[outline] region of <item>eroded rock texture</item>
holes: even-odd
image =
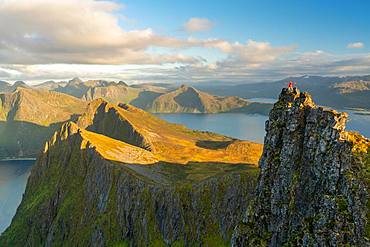
[[[314,104],[309,94],[300,92],[296,89],[283,89],[279,99],[270,113],[266,126],[267,133],[265,138],[263,155],[260,160],[260,174],[256,188],[254,201],[250,204],[242,223],[235,228],[231,246],[369,246],[369,229],[367,225],[369,210],[368,202],[369,160],[369,141],[360,135],[344,131],[347,115],[331,110],[326,110]]]

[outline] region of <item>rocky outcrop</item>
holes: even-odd
[[[368,218],[369,214],[368,193],[369,189],[370,141],[357,134],[344,131],[347,114],[316,107],[308,93],[301,93],[297,90],[283,89],[278,101],[269,115],[269,119],[266,123],[266,134],[263,154],[259,162],[260,172],[255,193],[254,201],[250,204],[242,223],[236,227],[232,241],[232,246],[369,246],[369,233]]]

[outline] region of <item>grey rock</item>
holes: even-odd
[[[235,228],[232,240],[232,246],[361,246],[369,246],[369,241],[366,237],[367,213],[368,188],[363,178],[363,169],[370,166],[369,159],[360,159],[353,151],[355,143],[349,140],[351,135],[356,135],[368,151],[370,142],[358,134],[352,134],[344,131],[347,114],[321,108],[314,104],[309,94],[293,90],[284,89],[269,115],[269,119],[266,123],[266,134],[263,153],[259,163],[260,173],[255,192],[256,196],[246,212],[246,216],[239,225]]]

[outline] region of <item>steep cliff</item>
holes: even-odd
[[[266,123],[266,134],[263,154],[259,162],[260,172],[253,202],[250,204],[242,223],[237,226],[234,233],[232,242],[232,246],[369,246],[369,204],[368,200],[370,160],[369,156],[370,141],[358,134],[344,131],[347,114],[316,107],[308,93],[301,93],[297,90],[283,89],[278,101],[269,115],[269,119]]]
[[[72,122],[65,123],[47,143],[33,168],[21,203],[11,225],[0,237],[0,246],[175,246],[222,246],[229,245],[233,229],[246,209],[257,178],[257,162],[262,150],[262,145],[234,139],[213,133],[190,130],[183,126],[165,122],[135,107],[126,104],[114,105],[100,99],[90,103],[86,112]]]
[[[257,178],[257,170],[255,166],[218,163],[189,163],[185,166],[158,161],[156,155],[144,149],[81,128],[76,124],[70,122],[63,125],[60,131],[56,133],[46,145],[31,173],[24,196],[10,227],[0,236],[0,246],[154,246],[228,246],[233,228],[247,206]]]

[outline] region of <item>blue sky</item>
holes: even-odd
[[[180,26],[190,18],[196,16],[210,19],[215,25],[212,29],[204,33],[196,34],[199,38],[212,37],[223,38],[232,41],[241,41],[249,39],[269,41],[275,45],[297,44],[300,50],[323,50],[341,53],[361,52],[369,51],[370,44],[362,50],[353,51],[346,48],[348,43],[358,41],[369,43],[370,39],[370,2],[357,0],[347,1],[340,0],[332,1],[327,0],[293,1],[269,1],[265,0],[239,1],[234,0],[228,1],[197,1],[193,0],[183,1],[171,1],[161,0],[153,1],[136,0],[132,1],[120,1],[127,7],[121,12],[132,21],[121,23],[126,28],[143,28],[150,27],[163,34],[185,37],[187,34],[178,30]]]
[[[275,0],[235,1],[199,1],[129,0],[125,1],[105,0],[65,0],[61,1],[49,0],[0,0],[0,23],[9,23],[0,27],[0,80],[25,80],[35,82],[52,79],[63,80],[77,76],[88,79],[96,78],[105,79],[124,80],[130,83],[153,82],[170,82],[183,83],[207,81],[223,81],[233,83],[270,80],[275,80],[290,76],[309,75],[337,76],[370,74],[370,2],[357,0],[347,1],[312,0],[308,1],[279,1]]]

